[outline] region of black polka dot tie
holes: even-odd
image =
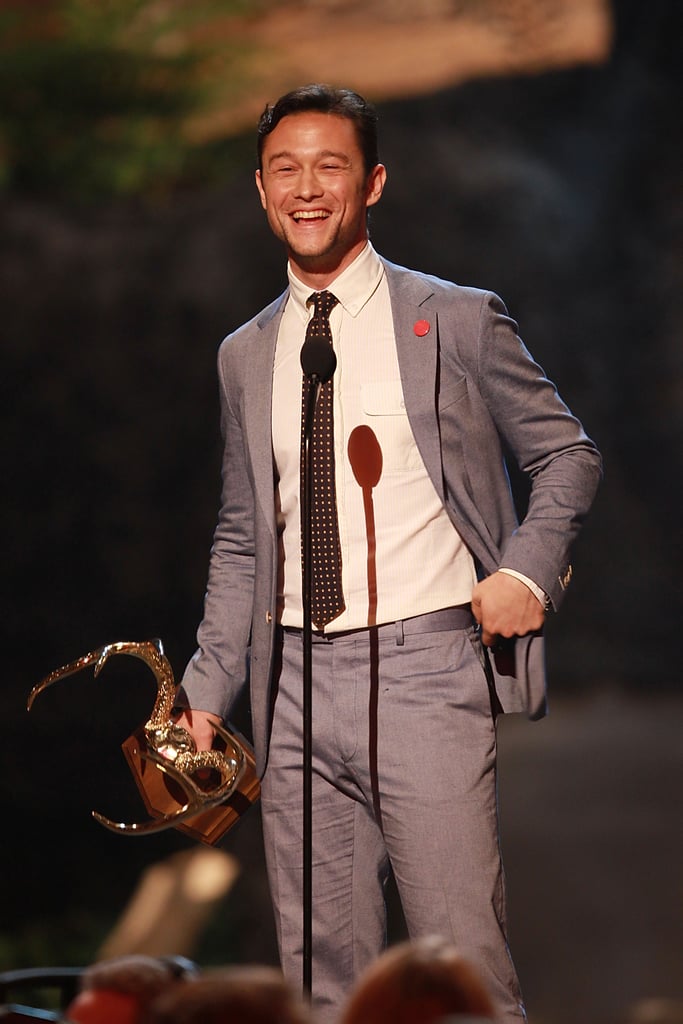
[[[310,446],[311,476],[311,620],[319,629],[334,619],[345,609],[341,577],[341,556],[336,501],[333,414],[333,381],[329,380],[321,385],[315,409]],[[328,291],[312,293],[306,304],[314,304],[314,313],[308,324],[306,338],[325,339],[331,346],[332,338],[329,320],[330,313],[339,300]],[[303,422],[311,379],[304,375],[302,390],[302,440],[301,463],[303,472]]]

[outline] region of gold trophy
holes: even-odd
[[[35,686],[28,697],[29,711],[37,696],[55,682],[93,664],[96,677],[110,656],[125,653],[138,658],[149,666],[157,680],[157,696],[150,719],[123,742],[122,748],[150,817],[148,821],[137,823],[115,822],[96,811],[92,812],[95,819],[110,830],[125,835],[146,835],[174,827],[209,845],[214,845],[259,797],[260,788],[255,769],[253,750],[246,740],[232,728],[216,725],[216,738],[212,751],[198,751],[190,733],[173,721],[173,711],[176,688],[172,668],[164,653],[161,639],[141,642],[119,642],[106,645],[54,671]]]

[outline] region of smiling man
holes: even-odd
[[[313,111],[305,115],[291,115],[281,120],[265,139],[261,154],[261,166],[256,173],[256,180],[262,204],[273,232],[286,246],[292,267],[296,267],[301,280],[313,289],[322,290],[354,261],[367,244],[367,209],[380,200],[386,177],[385,167],[378,163],[368,167],[358,141],[354,120]]]
[[[212,745],[214,722],[227,717],[248,676],[268,869],[283,969],[295,983],[302,980],[302,775],[301,348],[310,327],[333,344],[338,366],[329,385],[328,444],[335,493],[325,525],[342,575],[313,568],[313,591],[322,591],[332,575],[340,586],[333,610],[313,613],[313,1001],[320,1024],[334,1022],[357,975],[377,956],[385,941],[384,884],[393,871],[411,937],[440,933],[476,965],[505,1023],[526,1018],[507,943],[496,803],[496,714],[523,710],[533,719],[545,713],[545,687],[542,628],[547,610],[558,607],[572,575],[568,554],[600,481],[600,454],[519,339],[515,325],[498,296],[397,267],[377,254],[368,239],[367,211],[380,200],[387,175],[377,156],[376,111],[356,93],[314,84],[289,93],[264,111],[258,127],[257,189],[271,228],[287,252],[288,289],[270,305],[224,341],[218,359],[224,442],[222,503],[213,546],[199,645],[180,686],[181,720],[203,748]],[[529,505],[521,524],[517,522],[502,452],[504,444],[531,481]]]

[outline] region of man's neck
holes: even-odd
[[[315,291],[320,291],[328,288],[354,261],[367,245],[368,239],[364,238],[356,245],[346,252],[341,259],[330,260],[329,264],[324,263],[324,257],[313,257],[309,260],[289,252],[289,262],[294,273],[298,279]]]

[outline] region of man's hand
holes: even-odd
[[[474,617],[481,627],[481,636],[483,644],[492,648],[500,637],[509,638],[539,631],[543,625],[546,611],[531,590],[521,580],[502,572],[496,572],[481,581],[474,587],[471,604]]]
[[[193,709],[185,709],[176,720],[176,724],[184,728],[192,735],[198,750],[212,750],[215,733],[214,725],[220,725],[222,721],[220,717],[209,712]]]

